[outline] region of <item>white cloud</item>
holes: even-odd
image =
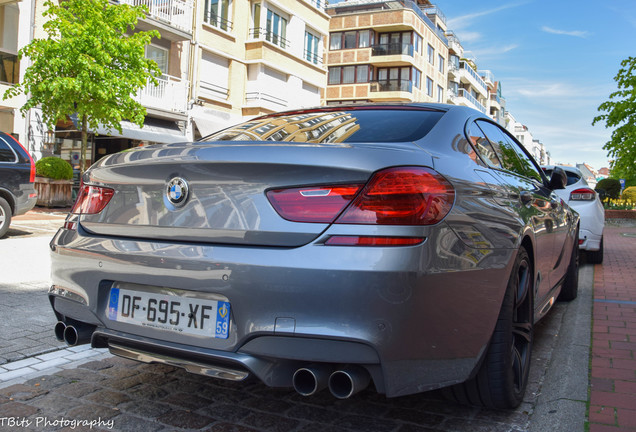
[[[543,26],[541,29],[542,31],[553,34],[562,35],[572,36],[581,38],[585,38],[591,34],[587,31],[580,31],[578,30],[570,31],[555,29],[547,26]]]
[[[456,30],[456,31],[467,27],[474,22],[475,19],[501,11],[507,9],[520,6],[528,2],[521,2],[517,3],[503,5],[492,9],[489,9],[464,15],[454,18],[447,20],[448,28],[451,29]]]

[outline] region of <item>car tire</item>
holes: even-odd
[[[8,202],[4,198],[0,197],[0,238],[3,238],[6,234],[9,228],[11,221],[12,215],[12,211],[10,206]]]
[[[522,402],[528,379],[534,335],[533,271],[531,261],[525,248],[521,247],[517,254],[497,321],[486,355],[475,377],[463,383],[448,388],[443,391],[446,396],[460,403],[482,406],[489,408],[508,409],[517,407]]]
[[[567,271],[558,299],[560,301],[570,301],[576,299],[578,292],[578,278],[580,259],[578,244],[579,237],[577,233],[574,239],[574,243],[569,265]]]
[[[587,262],[591,263],[592,264],[603,264],[604,246],[603,237],[601,237],[600,246],[598,251],[590,251],[586,252],[586,256]]]

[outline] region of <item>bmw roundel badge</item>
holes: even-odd
[[[183,178],[175,177],[169,181],[166,191],[168,201],[172,204],[176,206],[180,206],[184,204],[188,197],[189,190],[187,182]]]

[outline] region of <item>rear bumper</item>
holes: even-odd
[[[581,228],[579,232],[579,238],[583,242],[579,244],[579,249],[587,251],[599,251],[602,238],[602,234],[596,234],[588,230]]]
[[[16,207],[14,215],[15,216],[24,214],[31,210],[35,207],[37,200],[37,193],[34,187],[31,186],[30,188],[25,188],[22,192],[21,196],[17,198],[16,203]]]
[[[92,339],[93,346],[117,346],[194,363],[246,371],[272,386],[290,387],[293,371],[309,363],[358,364],[369,371],[379,392],[397,396],[424,391],[464,381],[471,375],[486,348],[496,321],[515,250],[505,249],[479,253],[480,259],[448,228],[436,227],[424,244],[414,247],[374,248],[325,246],[320,240],[298,248],[267,248],[190,244],[174,244],[90,236],[82,231],[59,230],[51,244],[53,290],[48,294],[58,319],[84,322],[98,327]],[[109,320],[107,313],[109,291],[115,281],[158,288],[165,287],[222,296],[232,305],[229,339],[201,338]],[[459,259],[464,270],[457,271]]]

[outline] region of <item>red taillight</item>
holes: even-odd
[[[577,201],[590,201],[595,199],[596,197],[595,191],[589,188],[580,188],[571,192],[570,196],[570,200]]]
[[[455,192],[451,184],[438,173],[432,169],[420,167],[400,167],[387,169],[376,173],[363,189],[362,185],[319,186],[272,190],[267,193],[268,198],[278,213],[285,219],[297,222],[329,223],[344,224],[422,225],[431,225],[439,222],[448,214],[454,201]]]
[[[114,194],[114,190],[109,188],[93,186],[83,185],[82,186],[76,201],[71,211],[72,214],[96,214],[102,211],[107,205]]]
[[[320,187],[307,187],[273,190],[267,191],[267,196],[269,200],[278,213],[284,218],[291,221],[298,222],[331,223],[353,199],[362,187],[362,185],[344,185],[346,186]]]
[[[415,237],[389,237],[367,236],[331,236],[325,243],[326,245],[335,246],[408,246],[417,245],[423,242],[425,238]]]
[[[448,214],[453,204],[455,194],[454,189],[450,183],[438,173],[432,169],[419,167],[399,167],[381,171],[375,174],[353,202],[337,220],[336,223],[347,224],[415,225],[430,225],[438,223]]]
[[[30,183],[35,183],[36,171],[35,163],[32,157],[27,153],[28,156],[30,161]]]

